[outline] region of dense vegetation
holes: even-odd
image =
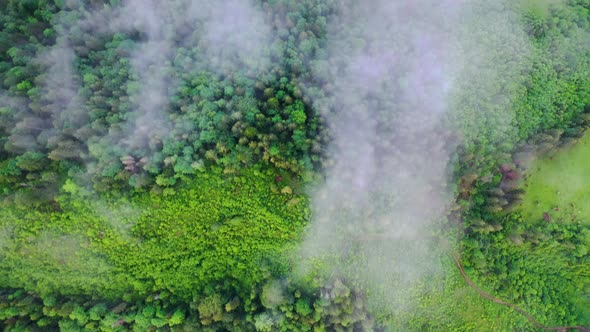
[[[516,311],[481,298],[466,285],[448,252],[455,249],[467,273],[482,289],[531,313],[540,323],[550,326],[590,325],[590,233],[583,168],[590,155],[586,138],[576,146],[590,122],[590,0],[567,0],[562,4],[519,0],[515,7],[531,45],[523,57],[479,31],[470,31],[477,41],[498,53],[479,55],[495,59],[517,58],[518,66],[490,61],[494,65],[520,69],[507,75],[487,75],[489,82],[476,79],[491,68],[467,67],[448,116],[461,141],[452,161],[455,202],[442,224],[441,245],[431,249],[445,273],[418,288],[407,290],[416,305],[402,317],[389,317],[385,310],[369,306],[364,289],[342,275],[292,275],[298,260],[296,249],[310,218],[306,185],[322,179],[322,170],[331,163],[326,149],[332,135],[323,115],[311,100],[330,100],[333,89],[323,76],[313,82],[311,72],[326,72],[326,42],[330,18],[338,12],[337,0],[255,1],[265,21],[271,23],[273,38],[261,52],[274,61],[261,66],[220,67],[206,59],[214,46],[186,47],[201,22],[175,25],[174,38],[166,40],[170,53],[160,68],[136,66],[136,57],[151,37],[135,27],[114,31],[89,24],[97,12],[108,13],[123,5],[118,1],[70,1],[0,0],[0,319],[5,330],[121,331],[126,330],[330,331],[386,329],[423,330],[531,330],[536,327]],[[170,84],[160,92],[168,101],[140,114],[152,70],[163,72]],[[579,150],[564,159],[555,151],[572,147]],[[561,179],[548,189],[543,181],[548,178]],[[571,178],[563,178],[563,164],[567,164]]]

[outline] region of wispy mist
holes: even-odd
[[[476,140],[489,141],[491,146],[501,146],[503,142],[513,141],[515,132],[513,102],[527,88],[523,84],[532,65],[532,48],[530,40],[525,31],[515,3],[500,1],[489,2],[477,1],[463,5],[461,19],[456,28],[456,35],[458,40],[455,61],[460,71],[451,93],[453,97],[451,106],[454,110],[450,114],[452,127],[462,136],[464,144],[472,144]]]
[[[34,137],[32,135],[28,135],[25,139],[21,139],[13,135],[9,135],[9,130],[15,127],[16,120],[14,114],[19,114],[19,112],[15,112],[15,110],[22,110],[26,108],[26,103],[24,99],[14,97],[9,95],[7,92],[0,89],[0,122],[1,126],[6,132],[1,142],[5,145],[5,148],[12,150],[17,150],[22,149],[25,151],[34,149],[36,145]],[[26,128],[23,128],[24,123],[23,123],[16,126],[15,131],[21,130],[26,131],[30,129]]]
[[[146,1],[128,0],[120,11],[119,22],[126,30],[140,32],[144,37],[131,56],[131,63],[137,84],[137,90],[130,91],[136,108],[132,117],[134,121],[133,128],[126,141],[132,147],[139,148],[146,147],[150,140],[161,141],[169,130],[170,125],[166,116],[166,111],[171,94],[167,91],[172,83],[171,78],[166,71],[166,66],[172,55],[173,47],[171,40],[174,34],[173,26],[169,21],[173,18],[168,15],[167,5],[153,1]]]
[[[110,153],[104,160],[116,162],[140,149],[157,151],[174,126],[169,116],[178,110],[171,109],[170,102],[182,80],[191,81],[198,72],[204,71],[214,75],[232,75],[237,71],[253,79],[271,64],[268,51],[272,42],[271,30],[264,20],[264,15],[251,1],[193,1],[187,0],[159,1],[127,0],[116,6],[90,9],[75,1],[68,1],[53,19],[56,38],[55,44],[39,51],[34,61],[43,69],[37,81],[33,101],[11,97],[0,91],[0,121],[3,127],[12,130],[7,145],[12,150],[25,152],[42,150],[47,146],[50,159],[61,160],[72,158],[87,163],[88,168],[96,167],[96,159]],[[104,99],[104,90],[84,88],[86,77],[81,77],[80,72],[93,72],[83,67],[89,66],[87,58],[92,51],[98,52],[117,34],[123,34],[126,44],[112,50],[130,64],[129,81],[119,85],[125,90],[120,95],[107,97],[125,99],[129,97],[131,109],[117,109],[112,112],[121,116],[107,128],[89,128],[91,112],[87,107],[90,98]],[[104,221],[105,227],[127,241],[134,242],[130,229],[141,213],[138,209],[121,201],[117,207],[104,202],[91,190],[92,182],[86,174],[78,174],[73,170],[64,190],[73,196],[91,201],[87,208]],[[104,259],[94,261],[84,260],[93,254],[82,238],[69,235],[57,235],[39,236],[35,249],[46,254],[53,263],[68,265],[67,272],[82,274],[104,272],[114,267]],[[179,54],[188,55],[184,68],[175,67]],[[0,248],[5,247],[7,230],[0,227]],[[77,138],[82,127],[91,132],[84,138]],[[82,35],[96,37],[96,40],[80,40]],[[94,55],[93,62],[100,61],[104,55]],[[86,143],[90,156],[85,156],[85,148],[78,148]],[[143,150],[139,155],[153,156]],[[122,102],[117,104],[125,108],[128,104]],[[97,84],[111,84],[106,80]],[[87,267],[96,263],[93,270]]]
[[[109,134],[115,143],[134,149],[143,149],[160,144],[173,128],[169,118],[171,97],[175,94],[181,80],[202,71],[223,75],[232,75],[236,72],[241,72],[252,78],[264,71],[270,63],[269,49],[272,44],[271,28],[264,20],[264,15],[251,1],[221,1],[217,2],[203,1],[173,0],[164,2],[127,0],[120,5],[87,11],[74,4],[70,5],[81,14],[78,20],[70,18],[71,30],[80,29],[97,36],[107,37],[121,32],[135,38],[129,58],[132,70],[127,92],[134,106],[122,133],[115,131]],[[60,32],[57,43],[50,53],[41,56],[50,68],[45,86],[48,94],[60,96],[58,101],[69,101],[74,105],[80,105],[80,101],[75,92],[77,87],[72,75],[75,48],[70,46],[67,39],[71,31]],[[181,54],[191,59],[183,61],[183,73],[174,67]],[[52,75],[53,68],[59,75]]]
[[[333,138],[329,151],[331,164],[326,170],[325,182],[313,191],[313,220],[302,248],[304,260],[301,267],[304,272],[312,268],[309,262],[329,258],[331,273],[342,278],[351,278],[366,286],[372,306],[382,314],[400,318],[415,305],[406,291],[428,278],[441,274],[440,254],[433,236],[439,229],[437,225],[445,216],[446,207],[453,201],[449,168],[452,154],[464,135],[462,115],[488,111],[479,107],[481,98],[502,112],[503,130],[510,126],[510,96],[491,82],[503,75],[518,75],[528,48],[515,14],[504,4],[488,5],[481,3],[457,1],[340,1],[337,14],[330,21],[327,56],[314,62],[315,78],[304,87],[311,91],[319,85],[329,96],[314,100],[314,106],[323,113]],[[473,122],[475,133],[489,129]],[[497,53],[495,47],[509,47],[505,52]],[[482,74],[475,76],[474,68],[483,69]],[[463,86],[465,80],[478,88]]]
[[[202,58],[209,68],[219,73],[231,74],[233,71],[242,70],[249,76],[253,77],[269,67],[270,61],[269,50],[273,40],[270,26],[265,22],[263,13],[255,7],[251,1],[229,0],[225,1],[192,1],[186,16],[187,21],[196,18],[204,21],[203,29],[197,30],[199,35],[184,41],[193,43],[198,40],[196,44],[203,51]]]
[[[450,162],[457,145],[481,137],[499,143],[513,132],[511,106],[514,90],[528,69],[529,44],[516,15],[507,1],[403,0],[398,1],[378,0],[359,1],[342,0],[336,2],[335,14],[328,18],[327,50],[311,61],[312,74],[301,86],[308,96],[318,96],[318,88],[324,96],[312,98],[312,105],[327,122],[332,141],[328,151],[329,164],[325,171],[325,181],[311,190],[313,218],[301,250],[304,259],[299,267],[302,272],[309,272],[314,261],[327,259],[330,274],[366,287],[369,300],[380,314],[401,317],[415,305],[407,291],[427,278],[443,274],[434,235],[454,197],[451,187]],[[51,113],[52,126],[75,137],[76,131],[85,121],[86,112],[67,111],[84,109],[85,97],[79,94],[81,77],[76,77],[76,51],[68,39],[73,30],[82,29],[102,36],[125,32],[134,40],[129,58],[132,69],[131,81],[127,85],[133,108],[122,133],[113,129],[107,142],[139,150],[159,142],[173,129],[169,102],[181,80],[203,70],[228,77],[239,71],[252,79],[269,68],[273,43],[276,39],[262,12],[251,1],[129,0],[116,7],[81,13],[81,19],[69,18],[67,27],[58,32],[56,45],[37,59],[48,68],[43,81],[43,99]],[[26,117],[17,121],[24,130],[45,130],[49,124],[36,117]],[[39,138],[32,134],[15,136],[12,144],[23,149],[34,149]],[[130,207],[124,222],[113,221],[111,226],[124,236],[138,213]],[[49,251],[65,238],[49,237],[38,248]],[[111,221],[113,215],[105,204],[96,204],[93,209]],[[175,73],[173,67],[180,53],[187,56],[182,73]],[[73,239],[69,247],[80,246]],[[55,259],[64,259],[57,250]]]
[[[44,112],[50,113],[46,115],[48,122],[44,132],[41,132],[37,139],[42,145],[46,145],[53,150],[48,157],[54,159],[78,158],[78,147],[82,144],[78,137],[78,130],[88,122],[88,112],[84,106],[83,99],[79,94],[81,78],[77,76],[75,51],[71,44],[70,35],[76,28],[77,12],[64,11],[56,17],[57,35],[56,43],[48,52],[40,54],[39,59],[41,66],[48,69],[40,76],[40,82],[41,89],[40,104]],[[63,136],[69,137],[63,140]]]

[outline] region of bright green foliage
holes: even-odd
[[[502,231],[485,236],[474,237],[464,242],[470,259],[464,262],[477,272],[482,283],[493,289],[510,301],[521,305],[547,324],[588,324],[590,317],[588,306],[588,295],[590,291],[590,256],[587,251],[590,246],[590,228],[588,206],[589,195],[587,169],[590,154],[589,143],[590,136],[586,135],[576,145],[542,155],[530,165],[523,184],[525,191],[519,210],[503,218],[501,222]],[[495,271],[491,275],[485,271]]]
[[[185,315],[183,311],[179,309],[180,310],[176,310],[170,318],[169,322],[167,323],[171,326],[175,326],[183,323],[185,319]]]
[[[587,43],[579,42],[585,39],[589,29],[588,12],[590,8],[587,1],[571,0],[564,6],[551,6],[549,2],[522,1],[524,12],[523,18],[532,41],[531,64],[522,85],[511,89],[514,115],[509,126],[489,125],[482,138],[476,137],[472,146],[461,149],[457,167],[460,180],[458,184],[459,202],[462,207],[465,236],[462,242],[464,266],[476,283],[493,295],[519,306],[546,325],[588,325],[590,321],[588,294],[590,282],[587,249],[590,245],[585,214],[588,192],[583,186],[587,139],[582,139],[578,146],[572,147],[588,127],[590,59]],[[498,129],[505,130],[499,141],[493,142],[494,135],[484,135]],[[541,160],[530,163],[534,155],[541,155]],[[490,117],[500,119],[502,112]],[[568,149],[559,154],[557,148]]]
[[[197,308],[200,316],[201,324],[206,325],[204,326],[210,325],[215,322],[221,321],[223,317],[223,305],[221,297],[218,293],[212,296],[206,297],[199,301],[199,304]]]
[[[43,303],[48,306],[56,305],[55,297],[85,297],[90,295],[113,303],[119,299],[130,301],[146,298],[158,299],[156,303],[194,302],[193,310],[198,313],[200,325],[228,324],[223,320],[227,311],[239,317],[250,305],[255,311],[250,292],[260,282],[285,271],[271,263],[297,240],[308,217],[305,199],[292,193],[282,194],[272,171],[253,169],[239,175],[223,176],[220,170],[212,170],[196,177],[187,185],[178,188],[174,194],[166,196],[145,193],[124,200],[98,199],[80,194],[81,188],[68,179],[59,200],[63,212],[44,212],[10,209],[2,209],[4,217],[0,222],[2,248],[0,282],[4,287],[22,288],[48,298]],[[44,308],[46,317],[62,316],[72,321],[59,323],[62,327],[83,326],[90,321],[102,321],[114,305],[97,304],[89,307],[74,304],[65,316]],[[185,313],[180,308],[171,313],[159,314],[159,306],[146,305],[132,319],[136,327],[142,329],[152,326],[179,325],[185,323]]]
[[[503,230],[486,236],[473,235],[464,241],[464,265],[466,270],[477,277],[475,281],[506,301],[516,304],[531,314],[542,323],[551,326],[582,325],[587,324],[590,317],[587,298],[590,287],[590,261],[587,249],[590,245],[590,228],[586,225],[577,224],[561,225],[554,223],[536,222],[526,223],[518,213],[514,213],[502,219]]]
[[[443,250],[431,252],[442,263],[441,274],[405,290],[417,306],[391,318],[389,308],[367,307],[366,296],[375,296],[354,281],[331,275],[322,279],[309,275],[295,281],[288,273],[296,263],[289,259],[310,216],[300,181],[331,162],[325,152],[331,135],[313,102],[319,104],[333,97],[333,86],[327,82],[326,35],[337,0],[254,0],[277,37],[265,50],[273,60],[268,68],[254,75],[246,70],[218,72],[204,68],[189,70],[208,51],[172,41],[170,59],[161,68],[170,78],[169,100],[160,112],[168,130],[141,143],[129,143],[143,82],[134,68],[132,57],[146,37],[135,31],[97,33],[86,27],[70,28],[96,10],[119,6],[121,0],[47,1],[0,0],[0,318],[3,330],[132,331],[316,331],[371,330],[387,324],[392,330],[493,331],[534,329],[520,314],[481,298],[468,288]],[[465,32],[473,37],[473,49],[489,49],[486,60],[511,59],[505,62],[489,61],[495,68],[468,67],[466,78],[456,84],[460,94],[451,101],[449,118],[462,135],[453,164],[458,198],[449,227],[461,233],[462,260],[469,275],[487,292],[518,305],[547,325],[589,324],[590,241],[587,178],[589,136],[572,149],[555,155],[555,149],[573,145],[590,124],[590,50],[587,39],[590,28],[589,0],[550,1],[521,0],[514,2],[527,35],[502,43],[477,29]],[[42,59],[61,41],[72,47],[71,98],[61,98],[46,88],[48,65]],[[523,188],[518,185],[530,155],[550,153],[533,164]],[[522,211],[515,210],[523,199]]]
[[[531,165],[530,171],[525,182],[526,194],[523,201],[523,217],[529,221],[543,220],[544,213],[548,213],[551,222],[561,223],[578,222],[590,224],[590,189],[590,174],[587,169],[590,164],[590,135],[586,135],[580,142],[564,151],[559,151],[542,157]]]
[[[518,144],[529,140],[536,135],[552,130],[570,130],[579,115],[585,111],[590,103],[590,49],[584,41],[590,28],[587,17],[589,8],[586,1],[568,1],[568,5],[543,7],[544,15],[525,6],[522,13],[529,40],[512,40],[512,48],[525,47],[520,43],[526,43],[526,52],[510,54],[515,51],[506,45],[494,45],[494,40],[482,40],[482,43],[497,50],[498,54],[491,53],[483,56],[506,58],[518,64],[513,67],[519,71],[507,73],[490,81],[468,79],[460,83],[461,91],[455,101],[455,109],[451,114],[454,123],[466,138],[459,154],[461,158],[458,165],[464,173],[470,174],[475,171],[481,177],[489,176],[501,164],[506,162],[514,151],[518,149]],[[475,66],[473,76],[486,75],[484,69]],[[501,69],[495,68],[493,73],[502,73]],[[496,64],[508,68],[511,64]],[[535,31],[541,25],[543,32]]]
[[[413,289],[415,307],[410,309],[402,319],[407,319],[407,325],[403,327],[404,330],[421,331],[503,331],[514,330],[531,331],[535,330],[526,318],[513,310],[492,302],[482,297],[466,284],[450,257],[443,258],[443,264],[447,273],[430,280],[430,284],[424,284]],[[391,329],[395,329],[397,325],[393,325]]]
[[[278,251],[282,245],[297,239],[306,219],[305,200],[300,197],[297,204],[284,204],[297,197],[290,194],[280,194],[273,177],[265,172],[255,170],[239,176],[224,177],[214,172],[198,176],[190,184],[165,197],[147,194],[138,195],[130,201],[81,200],[71,180],[63,188],[68,190],[60,198],[62,213],[44,213],[29,211],[4,210],[7,217],[0,221],[1,226],[15,238],[2,245],[10,249],[3,253],[1,280],[3,285],[15,288],[24,288],[44,294],[86,294],[90,292],[109,298],[125,298],[128,291],[133,291],[134,296],[142,296],[163,291],[171,292],[178,298],[188,299],[219,283],[232,290],[247,290],[263,276],[265,256]]]

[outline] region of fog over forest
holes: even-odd
[[[66,0],[34,1],[0,0],[0,274],[0,321],[4,330],[167,331],[399,331],[585,329],[589,325],[590,213],[586,213],[587,181],[583,175],[590,122],[590,3],[586,0],[453,1],[411,0],[219,0]]]

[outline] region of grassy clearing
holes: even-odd
[[[556,150],[535,160],[525,177],[523,187],[526,191],[521,205],[513,214],[504,221],[504,231],[494,236],[495,241],[483,251],[482,257],[487,261],[483,264],[493,267],[493,271],[505,271],[500,275],[488,278],[486,283],[494,284],[499,293],[516,304],[521,305],[544,324],[553,324],[569,317],[577,316],[568,323],[588,325],[590,321],[590,313],[588,305],[588,296],[590,289],[588,250],[590,243],[590,133],[587,133],[578,143],[570,147]],[[511,217],[514,221],[508,222]]]
[[[579,222],[590,223],[590,133],[584,136],[582,140],[572,147],[558,151],[538,159],[531,168],[524,185],[527,192],[522,203],[522,211],[524,219],[531,222],[543,220],[546,212],[551,222]]]

